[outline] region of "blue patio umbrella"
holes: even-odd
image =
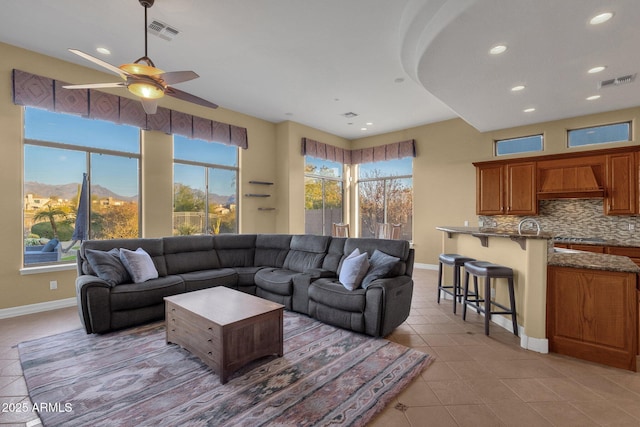
[[[83,172],[83,179],[79,197],[74,230],[72,237],[72,242],[64,252],[69,251],[77,241],[83,241],[88,240],[88,215],[89,211],[88,184],[87,174]]]

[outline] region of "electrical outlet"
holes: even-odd
[[[467,220],[464,221],[464,226],[467,227],[469,226],[469,221]]]
[[[50,282],[50,290],[56,290],[58,285],[57,281],[55,280],[51,281]]]
[[[631,223],[628,223],[628,230],[631,231],[635,231],[635,224]]]
[[[490,293],[491,299],[495,299],[496,295],[496,290],[495,288],[491,288]]]

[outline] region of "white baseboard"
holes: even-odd
[[[53,310],[75,306],[77,305],[77,298],[68,298],[66,299],[57,300],[46,302],[8,308],[4,309],[0,309],[0,319],[15,317],[25,315],[43,312]]]
[[[414,268],[418,269],[437,270],[438,270],[438,265],[421,263],[414,263]]]

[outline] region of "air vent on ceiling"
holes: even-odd
[[[629,74],[631,75],[627,75],[612,79],[604,80],[600,82],[599,81],[598,87],[599,89],[613,86],[618,86],[623,84],[627,84],[632,82],[635,80],[636,74]]]
[[[153,20],[148,26],[148,32],[161,38],[165,40],[170,41],[174,39],[180,32],[180,31],[172,27],[167,24],[157,20]]]
[[[342,115],[346,118],[353,118],[358,116],[359,115],[353,112],[348,112],[343,114]]]

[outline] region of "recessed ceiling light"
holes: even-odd
[[[601,72],[606,69],[606,66],[597,66],[588,70],[588,73],[592,74]]]
[[[526,113],[534,112],[537,109],[533,108],[528,108],[524,110],[522,110]]]
[[[585,99],[589,101],[593,100],[596,100],[600,98],[602,96],[600,95],[593,95],[588,97]]]
[[[369,126],[373,125],[373,123],[371,122],[367,122],[366,125]]]
[[[394,79],[394,82],[397,83],[401,83],[405,81],[405,79],[401,77]]]
[[[591,25],[597,25],[605,22],[609,20],[615,15],[611,12],[604,12],[606,13],[602,13],[595,16],[589,21]]]
[[[368,129],[366,127],[362,127],[361,130],[361,131],[365,131]]]
[[[511,88],[511,91],[515,92],[524,90],[525,88],[525,86],[523,85],[518,85]]]
[[[96,51],[102,54],[106,55],[110,55],[111,53],[112,52],[108,49],[103,47],[100,47],[96,48]]]
[[[499,44],[492,47],[489,51],[490,54],[495,55],[501,54],[507,50],[507,47],[508,46]]]

